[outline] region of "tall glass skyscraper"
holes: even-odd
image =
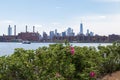
[[[83,25],[84,24],[80,23],[80,34],[83,34]]]
[[[12,35],[12,28],[9,24],[8,30],[8,34],[9,36]]]

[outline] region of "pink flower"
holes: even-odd
[[[70,47],[70,51],[73,56],[75,52],[74,47]]]
[[[94,77],[95,76],[95,72],[91,71],[93,72],[90,72],[90,77]]]
[[[58,73],[57,72],[55,76],[57,77],[61,77],[62,76]]]

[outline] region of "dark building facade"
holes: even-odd
[[[17,40],[17,36],[13,36],[3,35],[4,36],[0,36],[0,41],[3,42],[15,42]]]
[[[39,41],[39,33],[29,32],[23,32],[18,34],[18,39],[26,40],[31,41]]]

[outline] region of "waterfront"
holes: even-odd
[[[11,42],[0,42],[0,56],[8,55],[13,54],[15,48],[20,48],[29,49],[33,49],[34,50],[40,47],[47,46],[49,46],[49,44],[56,44],[54,43],[36,43],[26,44]],[[79,47],[88,46],[92,46],[96,47],[100,45],[107,46],[105,45],[109,45],[112,43],[71,43],[72,46],[81,46]]]

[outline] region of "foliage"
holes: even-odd
[[[8,56],[4,56],[0,57],[0,80],[94,80],[105,73],[110,73],[117,70],[120,70],[120,43],[118,42],[114,43],[113,45],[105,46],[99,46],[97,50],[95,47],[82,47],[76,46],[72,47],[67,41],[65,44],[66,45],[60,44],[53,44],[48,46],[50,47],[41,47],[35,50],[26,50],[21,48],[15,49],[14,54]],[[104,55],[105,53],[106,55],[106,56]]]
[[[102,64],[102,71],[101,69],[102,73],[106,74],[104,73],[110,73],[110,74],[115,71],[120,70],[120,42],[116,42],[114,43],[112,44],[114,45],[103,46],[99,46],[98,48],[100,53],[104,56]]]

